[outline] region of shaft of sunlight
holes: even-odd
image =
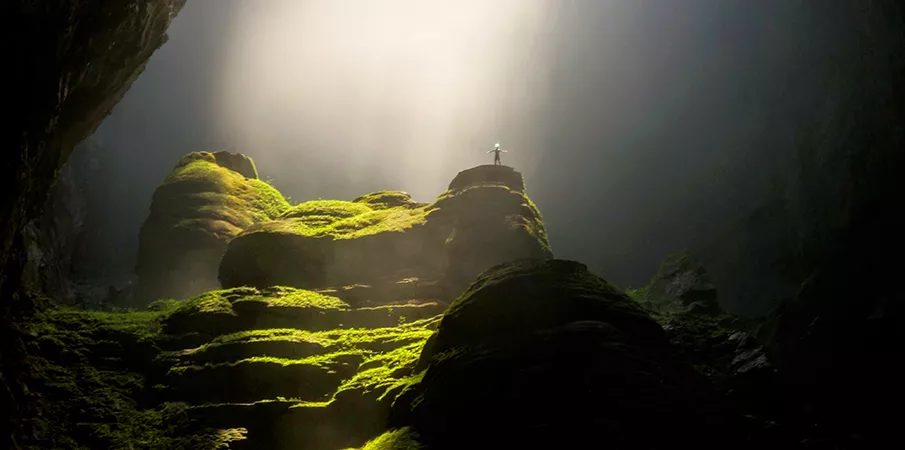
[[[372,1],[340,0],[320,1],[272,0],[242,3],[232,26],[223,37],[229,40],[226,69],[218,83],[217,121],[236,149],[250,153],[261,165],[299,164],[299,176],[304,177],[311,166],[341,167],[345,177],[367,176],[379,172],[394,176],[401,187],[422,200],[438,194],[456,171],[485,161],[481,159],[497,139],[508,141],[517,130],[502,129],[513,123],[524,123],[543,101],[544,74],[536,69],[541,45],[537,36],[550,19],[550,3],[544,0],[454,0],[448,1],[398,0]]]

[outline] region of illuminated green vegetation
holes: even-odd
[[[176,227],[196,228],[202,227],[235,235],[253,224],[277,218],[289,208],[289,204],[278,190],[259,179],[247,178],[240,174],[217,164],[202,155],[212,155],[206,152],[197,152],[195,157],[186,157],[183,161],[184,165],[175,168],[165,179],[155,195],[155,200],[160,197],[166,198],[170,201],[155,202],[154,208],[178,220]],[[178,202],[172,202],[173,196],[178,196]]]
[[[366,443],[360,450],[418,450],[423,447],[418,441],[418,434],[408,427],[405,427],[400,429],[392,430],[386,432],[377,438]]]
[[[165,311],[121,313],[88,312],[59,308],[38,313],[27,325],[27,330],[35,337],[28,343],[30,365],[33,369],[28,386],[43,395],[37,399],[43,413],[36,427],[45,430],[38,443],[40,448],[107,448],[111,449],[158,448],[187,448],[208,449],[223,448],[227,442],[242,439],[237,430],[218,430],[201,426],[189,417],[187,405],[179,403],[156,403],[148,401],[155,380],[163,369],[153,362],[159,351],[158,342]]]
[[[376,209],[380,209],[403,206],[408,207],[415,207],[420,206],[411,197],[408,193],[400,191],[380,191],[365,195],[354,200],[357,203],[365,203]]]
[[[243,302],[257,302],[272,307],[314,308],[326,310],[340,310],[348,308],[348,304],[337,298],[329,295],[308,290],[279,286],[260,289],[245,287],[210,291],[184,301],[178,302],[171,312],[175,314],[214,313],[234,314],[237,305],[241,306]]]
[[[431,210],[428,206],[410,207],[407,203],[403,206],[388,206],[378,203],[376,208],[367,203],[332,200],[316,200],[303,203],[292,208],[282,215],[280,220],[259,224],[248,229],[247,233],[264,232],[291,234],[309,237],[331,236],[335,239],[352,239],[384,232],[399,232],[425,223]]]

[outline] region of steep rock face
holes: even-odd
[[[905,266],[902,250],[905,246],[905,205],[896,199],[905,189],[905,151],[905,128],[899,126],[905,118],[905,36],[902,32],[905,10],[902,2],[878,1],[854,13],[853,44],[849,49],[859,63],[846,67],[843,85],[845,94],[808,142],[799,167],[808,176],[799,183],[802,205],[820,214],[810,214],[806,223],[820,225],[806,230],[806,236],[826,237],[809,277],[801,284],[798,291],[782,300],[771,312],[759,334],[788,380],[784,395],[797,401],[797,410],[791,413],[803,424],[819,424],[811,430],[809,440],[827,448],[880,448],[899,434],[898,420],[887,412],[899,408],[905,398],[898,361],[905,352],[905,305],[900,282]]]
[[[252,160],[245,156],[226,153],[195,152],[184,157],[154,193],[149,215],[141,229],[137,273],[139,277],[135,302],[142,304],[161,298],[183,298],[220,287],[217,278],[217,267],[229,241],[250,226],[276,218],[290,206],[276,189],[258,179]]]
[[[26,248],[28,260],[23,273],[23,283],[26,288],[34,292],[42,292],[59,302],[65,304],[73,304],[75,295],[69,284],[73,270],[72,265],[80,246],[87,210],[87,201],[81,191],[81,180],[76,179],[73,168],[69,165],[65,165],[51,189],[44,207],[44,213],[38,218],[32,220],[24,227],[22,238]]]
[[[56,173],[77,143],[94,130],[140,74],[152,53],[166,41],[166,29],[186,0],[96,0],[69,2],[39,2],[17,1],[3,2],[0,11],[2,52],[9,71],[6,83],[10,87],[5,106],[15,112],[4,120],[2,139],[5,150],[3,163],[0,167],[0,302],[0,356],[2,360],[0,382],[0,421],[10,424],[10,433],[2,436],[4,446],[26,445],[28,440],[38,432],[33,422],[24,419],[35,415],[27,386],[19,381],[26,362],[16,322],[33,307],[33,299],[21,289],[21,274],[27,261],[26,248],[20,232],[26,223],[38,216]]]
[[[398,435],[382,437],[388,448],[403,448],[402,443],[413,440],[428,448],[574,448],[605,443],[608,448],[740,448],[733,416],[709,390],[707,382],[688,366],[672,361],[664,331],[636,303],[576,262],[556,260],[524,260],[495,267],[483,273],[450,307],[421,355],[420,367],[427,366],[422,379],[396,398],[392,422]]]
[[[505,261],[529,257],[551,257],[550,250],[540,213],[524,193],[521,175],[509,168],[501,171],[483,166],[472,170],[481,177],[471,185],[457,177],[454,187],[429,204],[417,204],[405,193],[389,191],[370,194],[351,201],[309,201],[288,209],[278,220],[252,226],[231,242],[220,264],[220,281],[224,287],[284,285],[307,288],[315,288],[413,276],[441,281],[452,292],[457,292],[480,271]],[[519,189],[512,189],[503,183],[514,184]]]

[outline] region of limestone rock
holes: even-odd
[[[351,201],[315,200],[292,207],[274,221],[256,224],[231,241],[220,264],[219,279],[223,287],[284,285],[311,289],[371,282],[397,275],[440,279],[454,296],[481,271],[499,263],[524,258],[552,257],[540,213],[523,191],[521,175],[511,169],[487,171],[479,167],[480,178],[469,176],[454,181],[455,188],[443,194],[430,204],[418,204],[406,193],[390,191],[372,193]],[[474,178],[468,184],[463,179]]]
[[[219,287],[217,280],[217,267],[229,241],[250,226],[276,218],[290,206],[276,189],[256,178],[251,159],[243,155],[231,155],[224,153],[195,152],[184,157],[154,193],[149,215],[141,229],[137,272],[139,277],[135,300],[140,304],[162,298],[183,298]],[[250,177],[239,171],[255,176]]]
[[[0,295],[3,306],[0,317],[0,422],[8,425],[0,440],[3,448],[35,447],[46,431],[43,427],[32,390],[21,378],[31,370],[16,323],[34,307],[33,298],[22,285],[22,272],[28,260],[20,230],[30,221],[38,217],[54,178],[76,144],[90,134],[110,112],[143,70],[149,58],[167,39],[166,30],[186,0],[158,0],[136,1],[100,0],[65,2],[4,2],[0,9],[0,19],[5,67],[14,68],[6,72],[4,106],[13,113],[4,118],[3,136],[4,160],[0,167]]]
[[[511,167],[500,165],[482,165],[459,172],[449,185],[448,189],[452,192],[462,191],[468,188],[483,186],[504,186],[513,191],[524,192],[525,190],[524,181],[522,175]]]
[[[430,361],[421,381],[398,396],[391,425],[400,429],[408,427],[419,443],[431,449],[476,448],[570,448],[597,447],[605,440],[607,448],[623,449],[692,448],[740,448],[734,415],[710,390],[708,383],[688,366],[672,361],[664,331],[628,297],[588,271],[582,264],[558,260],[524,260],[495,267],[483,273],[447,311],[432,343],[421,354]]]
[[[257,170],[253,160],[249,157],[240,153],[231,153],[227,151],[218,151],[213,153],[215,162],[222,167],[224,167],[234,171],[250,179],[257,179],[259,178]]]
[[[644,290],[642,298],[643,303],[655,310],[669,312],[695,311],[707,314],[717,314],[720,310],[716,288],[705,268],[690,254],[685,251],[668,255],[662,262],[656,274]]]

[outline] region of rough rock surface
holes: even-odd
[[[184,298],[218,287],[217,267],[229,241],[253,224],[269,221],[284,212],[289,206],[281,194],[271,186],[257,179],[257,174],[251,159],[242,154],[195,152],[184,157],[154,193],[149,215],[141,229],[137,271],[139,277],[135,295],[135,303],[145,305],[151,301],[163,298]]]
[[[23,229],[22,236],[28,259],[23,275],[23,284],[26,289],[35,292],[42,292],[62,304],[74,304],[75,294],[70,285],[73,264],[79,250],[87,212],[87,201],[81,191],[83,180],[77,180],[72,167],[68,164],[63,167],[50,191],[41,216],[30,221]]]
[[[392,424],[411,440],[431,449],[478,448],[576,448],[599,445],[604,439],[608,448],[738,448],[744,440],[737,432],[734,415],[709,388],[707,381],[688,366],[672,360],[664,331],[636,303],[576,262],[557,260],[524,260],[495,267],[483,273],[447,310],[436,333],[421,355],[424,376],[396,399]],[[398,440],[381,438],[395,443],[384,448],[403,448]]]
[[[156,301],[147,312],[109,313],[53,309],[34,317],[28,324],[28,344],[35,370],[29,383],[52,399],[39,420],[46,432],[36,444],[41,448],[126,448],[138,441],[146,448],[232,449],[339,449],[359,445],[385,430],[391,404],[402,389],[413,381],[410,377],[424,343],[436,328],[446,304],[427,284],[405,283],[411,287],[401,290],[393,284],[332,289],[322,293],[285,287],[243,288],[211,291],[187,300]]]
[[[459,172],[449,185],[448,189],[451,191],[460,191],[472,187],[487,185],[491,186],[498,185],[505,186],[513,191],[524,192],[525,190],[524,181],[520,173],[516,171],[511,167],[502,165],[481,165]]]
[[[679,312],[692,311],[715,314],[720,312],[716,288],[705,268],[690,254],[686,252],[679,252],[668,255],[661,263],[657,272],[647,285],[639,291],[638,296],[640,301],[653,310],[665,312]]]
[[[278,220],[254,225],[232,240],[220,264],[219,277],[223,287],[284,285],[306,288],[363,283],[388,277],[413,276],[440,280],[454,295],[484,269],[505,261],[531,257],[552,257],[540,213],[524,193],[520,174],[509,168],[482,166],[471,170],[478,184],[468,184],[462,179],[453,183],[458,187],[443,194],[431,204],[417,204],[405,193],[391,191],[374,193],[351,201],[315,200],[289,208]],[[517,185],[518,189],[511,189],[506,183]]]
[[[21,232],[27,222],[37,217],[58,171],[76,144],[96,128],[143,70],[151,54],[166,41],[166,29],[186,0],[86,0],[67,2],[7,1],[0,6],[0,39],[6,67],[15,68],[7,72],[5,106],[12,113],[5,118],[1,138],[5,149],[0,171],[0,329],[0,422],[10,425],[1,438],[3,447],[23,445],[41,432],[29,418],[36,414],[31,390],[21,382],[21,374],[27,370],[18,322],[33,309],[33,298],[21,288],[22,271],[28,260]]]

